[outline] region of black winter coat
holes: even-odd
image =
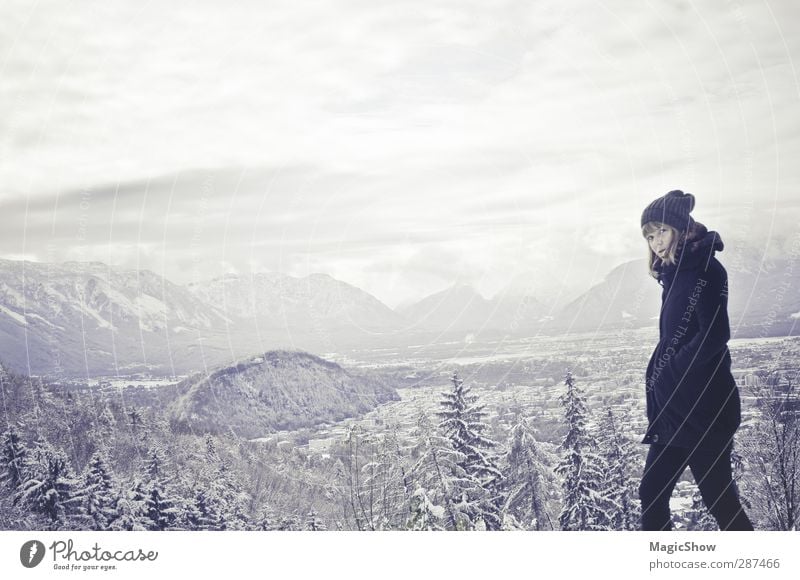
[[[663,286],[660,320],[660,339],[650,359],[646,373],[646,391],[648,428],[642,442],[694,448],[701,440],[709,444],[724,445],[731,440],[741,421],[741,406],[738,388],[730,371],[731,359],[727,344],[731,335],[727,310],[728,294],[726,270],[713,255],[724,247],[718,234],[701,226],[700,237],[683,245],[676,265],[660,265],[658,282]]]

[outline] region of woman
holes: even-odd
[[[647,530],[671,530],[669,500],[676,483],[688,464],[700,490],[704,502],[722,530],[753,530],[752,525],[742,507],[731,472],[731,451],[734,434],[740,423],[740,400],[737,386],[730,371],[731,359],[727,344],[730,334],[727,306],[727,272],[714,255],[724,247],[719,234],[694,221],[690,214],[695,202],[694,195],[675,190],[653,201],[644,211],[641,220],[642,232],[649,245],[649,271],[663,287],[659,342],[650,359],[646,374],[646,391],[648,427],[642,442],[650,445],[639,491],[642,507],[642,529]]]

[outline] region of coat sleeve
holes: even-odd
[[[723,268],[721,271],[709,271],[708,279],[702,288],[696,301],[694,313],[698,324],[697,333],[676,352],[669,366],[674,382],[678,386],[694,382],[691,375],[715,361],[726,347],[730,336],[730,328],[727,310],[727,276]]]

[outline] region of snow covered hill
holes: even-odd
[[[377,375],[351,372],[338,365],[305,352],[293,351],[270,351],[229,366],[215,370],[208,375],[199,374],[178,383],[179,398],[172,406],[171,416],[177,427],[194,432],[233,432],[246,438],[257,438],[279,429],[294,429],[311,426],[323,422],[332,422],[359,415],[373,409],[381,403],[399,399],[397,392]]]

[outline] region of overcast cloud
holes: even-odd
[[[3,2],[0,20],[0,257],[46,261],[85,259],[154,270],[180,283],[236,272],[278,270],[295,276],[322,271],[369,291],[391,306],[419,298],[457,282],[473,283],[487,298],[528,271],[542,295],[579,293],[621,262],[644,255],[637,222],[644,205],[675,187],[697,194],[696,218],[734,240],[744,231],[754,246],[797,233],[800,216],[800,58],[800,11],[792,0],[703,2],[347,1],[310,2]]]

